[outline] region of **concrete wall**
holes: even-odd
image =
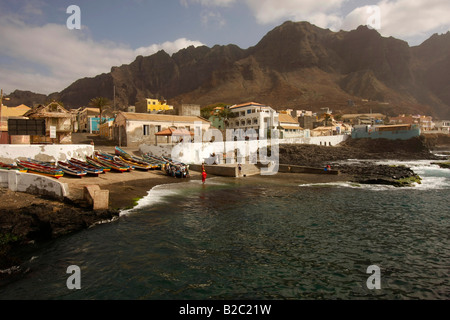
[[[62,199],[68,195],[68,185],[60,182],[53,178],[38,175],[29,173],[23,173],[13,170],[0,170],[0,186],[4,188],[8,188],[12,191],[14,191],[47,196],[57,199]]]
[[[44,161],[64,161],[71,158],[75,158],[84,160],[86,155],[92,156],[94,151],[94,146],[90,145],[0,145],[0,161],[7,163],[14,163],[17,159],[21,160],[25,160],[28,158]]]
[[[237,175],[237,166],[205,166],[205,170],[208,174],[220,176],[232,177],[236,177]],[[194,164],[189,166],[189,170],[200,172],[203,170],[201,170],[202,166]]]
[[[365,138],[376,139],[381,139],[379,138],[394,140],[408,140],[412,138],[420,136],[420,129],[403,130],[393,131],[374,131],[368,132],[362,129],[354,129],[352,132],[352,138],[355,139]]]
[[[297,173],[318,174],[329,174],[338,175],[340,172],[337,170],[333,170],[333,169],[325,171],[324,168],[317,168],[300,166],[292,165],[288,165],[280,164],[278,170],[279,168],[279,172],[286,173]]]
[[[333,136],[324,136],[312,137],[285,139],[281,139],[279,140],[279,144],[307,144],[314,145],[331,146],[335,146],[347,140],[350,136],[351,135],[337,135]]]
[[[218,164],[228,163],[229,164],[238,162],[255,164],[259,161],[279,161],[274,153],[273,159],[265,157],[265,151],[267,147],[283,144],[311,144],[327,146],[335,146],[349,138],[347,134],[346,135],[330,136],[288,139],[277,139],[245,141],[234,141],[218,142],[205,142],[183,143],[172,145],[168,144],[155,146],[143,144],[139,146],[141,153],[149,153],[156,156],[166,156],[188,164],[200,164],[204,162],[211,165],[214,161]],[[210,156],[213,154],[217,155],[215,159]],[[239,154],[244,155],[244,158],[239,158]],[[210,137],[204,140],[210,141]]]

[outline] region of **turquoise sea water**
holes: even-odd
[[[361,186],[345,182],[321,184],[300,184],[293,176],[251,177],[240,179],[218,178],[208,179],[206,186],[196,181],[159,186],[151,190],[134,209],[124,212],[119,220],[83,231],[43,245],[26,264],[32,270],[24,278],[0,288],[0,299],[271,299],[450,299],[450,293],[450,227],[449,212],[450,170],[431,165],[429,161],[406,163],[423,178],[423,183],[413,188],[396,188],[388,186]],[[81,290],[69,290],[65,284],[69,276],[66,271],[71,264],[81,268]],[[368,290],[366,283],[371,274],[365,273],[370,265],[378,265],[381,271],[381,290]]]

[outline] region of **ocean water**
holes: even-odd
[[[345,182],[319,184],[302,184],[295,176],[249,177],[242,179],[212,178],[204,185],[197,181],[157,186],[132,209],[122,212],[120,220],[92,228],[42,245],[27,264],[31,271],[23,278],[0,288],[0,299],[178,299],[309,299],[450,299],[450,225],[449,212],[450,170],[431,165],[429,161],[404,162],[423,178],[422,184],[409,188],[398,188],[387,186],[366,186]],[[80,266],[81,290],[67,289],[67,267],[72,265]],[[374,265],[380,268],[380,289],[368,289],[367,282],[372,273],[367,273],[368,267]],[[399,162],[388,161],[381,163],[395,164]]]

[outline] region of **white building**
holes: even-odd
[[[439,120],[435,122],[435,128],[438,132],[446,134],[450,134],[450,120]]]
[[[296,138],[303,137],[304,135],[304,131],[300,126],[299,122],[295,119],[289,114],[280,113],[278,118],[279,120],[280,137],[281,139],[292,138]]]
[[[176,139],[180,139],[184,137],[159,136],[156,134],[169,129],[179,130],[181,129],[198,136],[203,137],[204,132],[210,128],[210,123],[201,117],[189,116],[183,116],[145,113],[135,113],[119,112],[113,124],[112,133],[113,131],[113,139],[118,142],[121,146],[138,146],[142,144],[152,144],[171,143]]]
[[[234,116],[228,119],[227,129],[232,129],[237,130],[241,129],[247,131],[247,135],[251,130],[255,131],[258,138],[263,137],[267,137],[268,130],[273,130],[278,128],[278,117],[279,115],[275,110],[268,106],[253,102],[246,103],[232,106],[230,109]]]

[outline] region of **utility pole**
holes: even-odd
[[[3,100],[6,100],[7,101],[11,99],[9,98],[4,97],[3,93],[3,89],[1,89],[0,98],[0,126],[1,128],[2,116],[1,111],[2,113],[2,109],[3,103],[2,105]],[[0,130],[0,134],[1,136],[1,132]]]
[[[113,110],[116,111],[115,95],[115,84],[113,87]]]

